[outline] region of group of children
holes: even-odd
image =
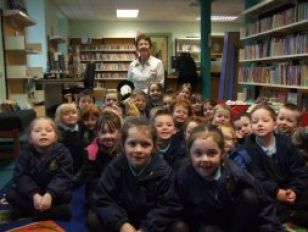
[[[89,231],[119,231],[123,232],[144,231],[158,232],[163,231],[185,232],[190,231],[214,232],[225,231],[284,231],[281,223],[292,222],[308,228],[308,173],[304,158],[307,157],[306,138],[308,132],[299,126],[301,112],[293,104],[285,104],[277,114],[269,105],[256,105],[250,113],[243,113],[232,118],[230,106],[203,99],[200,94],[192,93],[190,84],[183,84],[176,95],[172,93],[163,93],[163,86],[158,83],[150,83],[148,94],[136,89],[128,99],[122,100],[115,90],[107,90],[104,106],[95,106],[95,100],[90,89],[80,93],[78,103],[63,103],[58,107],[54,121],[48,118],[36,118],[29,127],[29,145],[17,158],[12,187],[6,196],[12,207],[12,219],[30,215],[38,220],[52,218],[66,221],[70,216],[70,204],[72,189],[85,183],[87,220]]]

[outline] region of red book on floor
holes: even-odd
[[[56,232],[65,232],[65,230],[53,221],[49,220],[47,221],[41,221],[28,224],[23,226],[17,227],[13,229],[8,230],[7,232],[34,232],[32,231],[39,232],[51,232],[49,231]]]

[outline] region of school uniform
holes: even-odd
[[[273,199],[276,199],[277,192],[280,188],[287,189],[291,189],[297,193],[296,202],[294,205],[289,205],[276,201],[277,206],[283,211],[283,214],[290,214],[285,216],[286,220],[294,213],[293,210],[298,210],[307,209],[308,203],[308,196],[307,192],[308,188],[308,172],[304,162],[298,151],[287,136],[280,134],[274,134],[274,144],[272,148],[268,149],[262,146],[255,135],[250,135],[246,140],[244,145],[251,158],[251,163],[247,166],[247,170],[260,181],[264,188]],[[281,204],[288,207],[280,208]]]
[[[131,167],[126,157],[122,155],[115,158],[105,170],[98,184],[96,191],[93,196],[92,203],[92,207],[106,230],[102,231],[118,231],[124,222],[128,222],[136,228],[151,232],[160,232],[165,231],[166,227],[174,221],[180,212],[181,208],[174,186],[175,179],[171,169],[159,155],[153,155],[148,165],[138,173]]]
[[[95,129],[93,130],[89,130],[83,125],[84,124],[80,122],[79,125],[80,129],[80,133],[82,141],[83,141],[84,147],[88,146],[95,138],[97,133]]]
[[[41,154],[32,146],[30,146],[24,150],[22,152],[17,158],[13,178],[13,184],[11,189],[7,194],[6,198],[17,211],[24,212],[25,215],[31,215],[38,212],[34,209],[33,202],[33,195],[37,193],[42,194],[49,192],[52,196],[52,207],[56,205],[67,204],[71,200],[73,163],[68,149],[62,144],[56,142],[46,154]]]
[[[180,199],[183,203],[184,211],[183,219],[190,225],[192,231],[197,231],[201,230],[207,226],[213,226],[218,228],[223,231],[282,231],[279,220],[275,216],[275,211],[273,206],[270,202],[259,183],[247,172],[238,168],[231,160],[226,159],[212,177],[202,177],[194,168],[190,162],[184,163],[177,175],[177,186],[179,193]]]
[[[173,135],[170,141],[165,148],[161,149],[158,149],[158,154],[162,156],[173,169],[175,171],[179,168],[181,161],[187,157],[186,151],[186,145],[183,133],[181,132],[177,132],[177,133]]]
[[[295,146],[299,151],[299,153],[303,158],[305,162],[306,166],[308,166],[308,127],[298,127],[292,132],[294,133],[286,134],[284,135],[286,135],[290,137],[292,141]],[[277,133],[278,133],[285,134],[283,133],[278,130],[277,129]]]
[[[162,98],[160,101],[156,102],[155,102],[151,99],[149,97],[149,99],[147,103],[147,107],[146,105],[147,112],[151,112],[152,109],[156,107],[162,107],[163,105]]]
[[[246,169],[248,164],[251,162],[251,159],[249,155],[247,150],[241,145],[238,146],[230,152],[229,158],[237,165],[242,169]]]
[[[62,124],[61,123],[58,127],[60,133],[60,137],[59,142],[63,143],[68,149],[70,152],[71,156],[73,160],[73,172],[74,176],[73,177],[74,185],[77,186],[83,181],[84,175],[85,152],[84,150],[85,146],[81,135],[79,126],[77,123],[75,127],[71,128],[66,126]]]
[[[95,191],[99,178],[100,178],[103,171],[110,162],[116,157],[117,153],[118,152],[114,151],[110,153],[101,148],[100,147],[97,141],[97,139],[94,139],[92,143],[86,148],[87,158],[85,165],[86,184],[85,189],[87,198],[88,197]]]

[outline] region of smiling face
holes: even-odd
[[[149,89],[149,95],[152,101],[157,102],[161,100],[162,96],[162,92],[160,88],[157,84],[152,84]]]
[[[148,58],[150,56],[151,52],[151,48],[150,43],[149,41],[144,39],[140,39],[138,42],[137,47],[138,50],[141,58]]]
[[[272,135],[276,126],[276,122],[273,118],[271,114],[268,110],[261,108],[254,111],[252,112],[251,116],[252,130],[254,134],[258,137],[265,139],[266,138],[270,138]]]
[[[153,139],[151,134],[150,129],[143,128],[137,127],[132,127],[128,129],[127,137],[124,143],[124,152],[128,161],[134,169],[139,170],[143,169],[149,163],[154,147]]]
[[[155,117],[154,121],[154,125],[157,131],[157,135],[159,140],[164,141],[168,141],[175,133],[175,127],[173,119],[171,115],[167,115],[167,114],[165,115],[159,115]]]
[[[106,124],[104,124],[98,133],[98,140],[100,145],[107,149],[111,149],[115,147],[115,146],[119,140],[120,136],[120,134],[119,130],[111,128]]]
[[[181,105],[176,105],[174,108],[173,115],[174,121],[177,122],[181,123],[185,122],[189,115],[189,112],[187,108]]]
[[[63,112],[61,116],[61,122],[65,125],[69,127],[73,127],[77,124],[78,120],[78,115],[77,111],[73,110],[70,110]]]
[[[298,125],[298,121],[299,113],[295,111],[287,109],[288,108],[281,108],[278,114],[277,119],[277,126],[280,132],[284,133],[285,134],[292,134]]]
[[[189,150],[192,164],[193,167],[198,174],[203,177],[208,177],[213,175],[218,168],[220,166],[223,155],[221,150],[218,145],[211,136],[206,137],[208,138],[196,138],[192,144],[191,145]]]
[[[52,125],[50,120],[49,119],[45,119],[41,118],[43,119],[38,119],[35,121],[31,130],[30,137],[30,142],[37,148],[41,150],[45,150],[47,149],[53,144],[57,141],[57,135],[55,131],[55,129]]]
[[[230,113],[231,112],[225,109],[217,109],[214,114],[213,117],[212,123],[215,125],[224,125],[230,122],[231,117]]]

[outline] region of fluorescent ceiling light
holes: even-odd
[[[211,21],[232,21],[236,19],[238,17],[236,16],[222,16],[215,15],[211,16]]]
[[[139,13],[139,10],[137,9],[118,9],[116,10],[117,18],[137,18]]]
[[[231,21],[235,20],[237,17],[238,16],[217,16],[213,15],[215,16],[211,16],[211,21],[218,21],[222,22]],[[196,20],[199,21],[202,19],[199,17],[197,17]]]

